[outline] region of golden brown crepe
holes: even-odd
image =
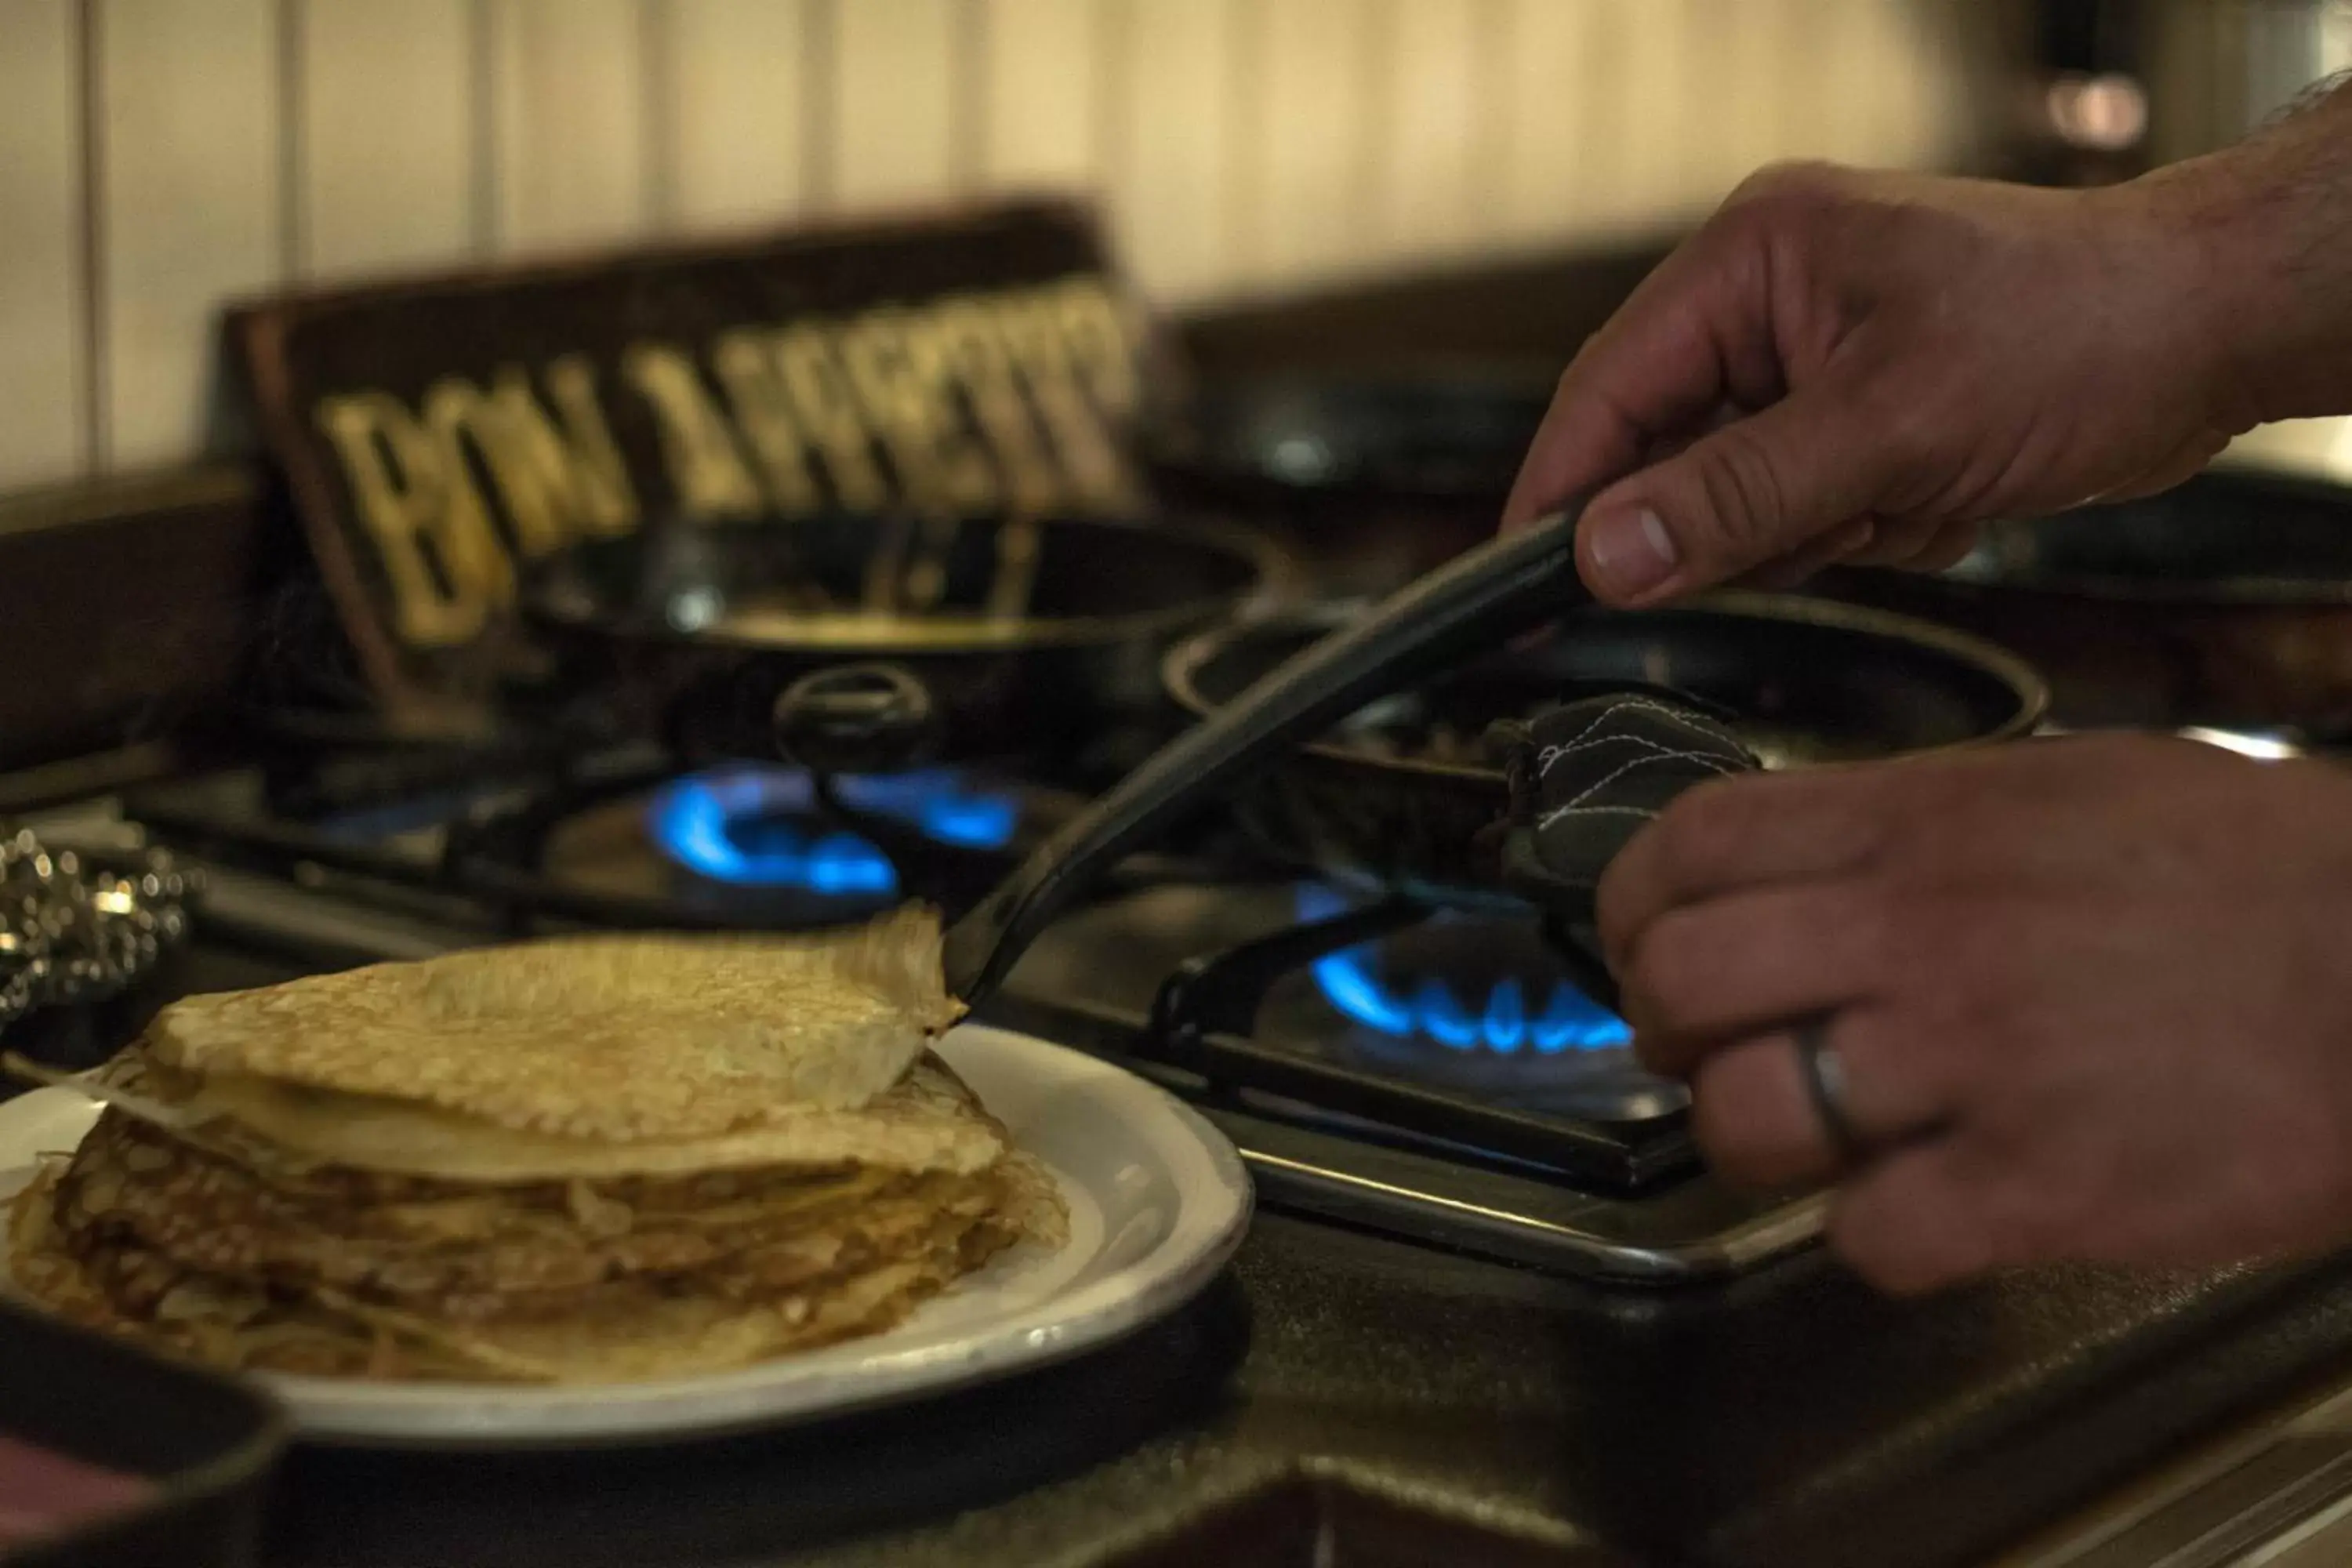
[[[82,1088],[108,1107],[72,1158],[55,1162],[12,1205],[10,1263],[16,1287],[66,1315],[223,1366],[331,1375],[590,1383],[722,1370],[884,1327],[1012,1245],[1061,1246],[1066,1219],[1052,1173],[1016,1150],[967,1087],[920,1046],[952,1016],[888,957],[908,952],[905,927],[850,962],[776,962],[776,944],[618,938],[491,950],[175,1005],[143,1045]],[[701,1096],[646,1094],[664,1063]],[[937,987],[934,921],[919,931]]]
[[[240,1074],[285,1084],[425,1102],[515,1130],[611,1141],[708,1137],[789,1121],[813,1109],[856,1109],[897,1081],[961,1009],[943,989],[937,915],[909,908],[847,937],[601,935],[561,938],[307,977],[276,986],[186,998],[163,1010],[148,1031],[156,1062],[207,1077]]]

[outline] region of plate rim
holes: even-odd
[[[1092,1093],[1127,1099],[1126,1123],[1141,1121],[1156,1152],[1204,1165],[1209,1181],[1188,1189],[1174,1168],[1180,1203],[1166,1232],[1143,1255],[1073,1290],[1066,1288],[995,1324],[965,1329],[940,1342],[880,1352],[884,1364],[809,1368],[788,1355],[731,1371],[624,1384],[539,1387],[488,1383],[381,1385],[285,1374],[245,1374],[289,1413],[296,1441],[324,1447],[418,1450],[616,1447],[814,1425],[893,1405],[909,1404],[1035,1371],[1123,1339],[1183,1306],[1213,1281],[1246,1236],[1256,1203],[1249,1171],[1227,1136],[1159,1084],[1100,1056],[989,1024],[963,1024],[941,1037],[951,1068],[960,1046],[1007,1054],[1015,1069],[1033,1074],[1042,1066]],[[24,1105],[79,1098],[66,1089],[43,1089],[0,1102],[0,1125]],[[9,1163],[1,1176],[25,1168]]]

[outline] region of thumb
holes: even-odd
[[[1791,395],[1760,412],[1723,426],[1601,492],[1589,506],[1579,527],[1580,572],[1598,596],[1615,605],[1646,604],[1719,584],[1800,551],[1839,526],[1874,510],[1893,472],[1892,444],[1878,439],[1859,402],[1823,388]]]

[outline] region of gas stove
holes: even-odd
[[[1228,1279],[1201,1303],[1130,1344],[1050,1376],[859,1426],[656,1454],[442,1465],[412,1458],[302,1455],[289,1479],[271,1559],[289,1567],[425,1561],[506,1565],[745,1561],[741,1542],[809,1542],[796,1563],[1234,1561],[1227,1532],[1337,1531],[1344,1557],[1370,1527],[1454,1531],[1429,1559],[1499,1560],[1528,1541],[1622,1543],[1651,1560],[1721,1564],[1971,1563],[2200,1436],[2340,1379],[2352,1295],[2345,1261],[2189,1277],[2053,1270],[1915,1303],[1875,1298],[1815,1247],[1822,1205],[1727,1191],[1695,1158],[1680,1090],[1638,1071],[1618,1021],[1586,999],[1525,919],[1414,904],[1300,875],[1213,813],[1127,864],[1032,945],[984,1016],[1117,1061],[1198,1105],[1244,1152],[1265,1210]],[[102,1059],[170,997],[554,931],[598,928],[814,930],[919,897],[961,909],[1106,784],[1098,771],[1036,757],[826,783],[773,764],[689,768],[660,748],[514,733],[486,741],[404,741],[346,720],[257,730],[137,785],[0,777],[50,804],[23,816],[47,844],[127,852],[160,844],[203,883],[189,928],[144,984],[102,1003],[43,1010],[9,1028],[9,1047],[69,1068]],[[2294,1507],[2337,1497],[2326,1454],[2291,1473]],[[1174,1555],[1124,1556],[1142,1519]],[[2200,1493],[2131,1518],[2166,1521],[2206,1506]],[[2033,1563],[2096,1560],[2074,1538]]]
[[[1269,861],[1230,826],[1212,819],[1128,864],[1034,944],[982,1016],[1119,1061],[1198,1105],[1236,1142],[1268,1206],[1560,1273],[1665,1286],[1740,1272],[1804,1244],[1819,1231],[1818,1201],[1735,1194],[1703,1171],[1687,1137],[1684,1090],[1639,1070],[1623,1024],[1580,993],[1527,919],[1433,908],[1342,889]],[[803,930],[861,921],[907,898],[960,910],[1087,798],[1089,782],[1033,761],[822,780],[779,763],[686,770],[649,745],[577,751],[515,743],[492,749],[334,746],[173,781],[75,807],[47,831],[148,837],[175,848],[205,874],[200,930],[281,957],[298,970],[398,958],[529,933],[581,927]]]

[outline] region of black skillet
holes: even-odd
[[[1954,568],[1935,576],[1849,568],[1823,574],[1807,591],[1937,621],[2008,646],[2049,674],[2057,718],[2072,726],[2285,728],[2321,741],[2352,732],[2352,489],[2321,480],[2220,468],[2161,495],[1988,527],[1979,549]]]
[[[1480,546],[1422,578],[1367,614],[1344,619],[1242,686],[1049,839],[947,933],[943,967],[950,993],[975,1005],[992,991],[1038,931],[1119,859],[1206,799],[1230,795],[1377,697],[1411,690],[1483,655],[1511,647],[1545,622],[1558,622],[1574,637],[1594,613],[1574,566],[1572,510]],[[1876,666],[1975,664],[1977,669],[1943,692],[1944,717],[1962,737],[2013,734],[2031,727],[2045,700],[2039,681],[2013,658],[1930,628],[1830,613],[1814,622],[1792,618],[1790,638],[1811,647],[1800,664],[1844,674],[1826,684],[1830,704],[1897,722],[1922,693],[1918,684],[1873,676]],[[1734,669],[1754,659],[1756,646],[1718,639],[1707,658]],[[1592,674],[1637,683],[1657,670],[1638,658]],[[1599,616],[1602,628],[1646,626],[1646,616]],[[1864,638],[1833,647],[1840,634],[1858,631]]]
[[[1230,506],[1286,510],[1326,499],[1360,506],[1402,500],[1429,503],[1473,502],[1492,510],[1507,494],[1549,402],[1550,379],[1467,374],[1244,380],[1210,383],[1148,421],[1141,437],[1147,468],[1170,492]]]
[[[1204,521],[1089,517],[923,519],[830,515],[719,524],[656,523],[627,537],[588,542],[551,560],[524,588],[523,614],[570,664],[566,688],[611,695],[635,728],[656,730],[683,759],[773,759],[781,749],[824,773],[889,770],[933,758],[999,757],[1018,746],[1062,755],[1159,698],[1158,659],[1172,641],[1273,590],[1288,570],[1280,552],[1259,535]]]
[[[1317,581],[1357,594],[1384,593],[1487,538],[1549,400],[1551,379],[1482,371],[1214,379],[1152,413],[1139,434],[1144,467],[1155,491],[1175,507],[1218,511],[1273,530],[1295,553],[1314,563]]]
[[[1895,755],[2023,735],[2041,718],[2047,694],[2033,669],[1999,647],[1916,620],[1788,596],[1723,593],[1686,606],[1632,614],[1589,608],[1566,618],[1543,640],[1491,651],[1386,695],[1298,748],[1234,796],[1240,818],[1276,855],[1347,883],[1453,907],[1523,904],[1502,870],[1502,834],[1516,805],[1507,761],[1486,744],[1490,730],[1581,698],[1637,691],[1716,719],[1768,767]],[[1171,650],[1163,672],[1170,697],[1193,716],[1211,716],[1342,621],[1345,612],[1316,607],[1211,629]]]
[[[1208,800],[1229,791],[1373,698],[1406,688],[1590,601],[1573,565],[1574,512],[1568,512],[1478,547],[1414,582],[1372,610],[1296,652],[1150,758],[1055,834],[946,932],[944,972],[950,993],[974,1006],[992,993],[1029,942],[1073,900],[1081,896],[1118,861]]]

